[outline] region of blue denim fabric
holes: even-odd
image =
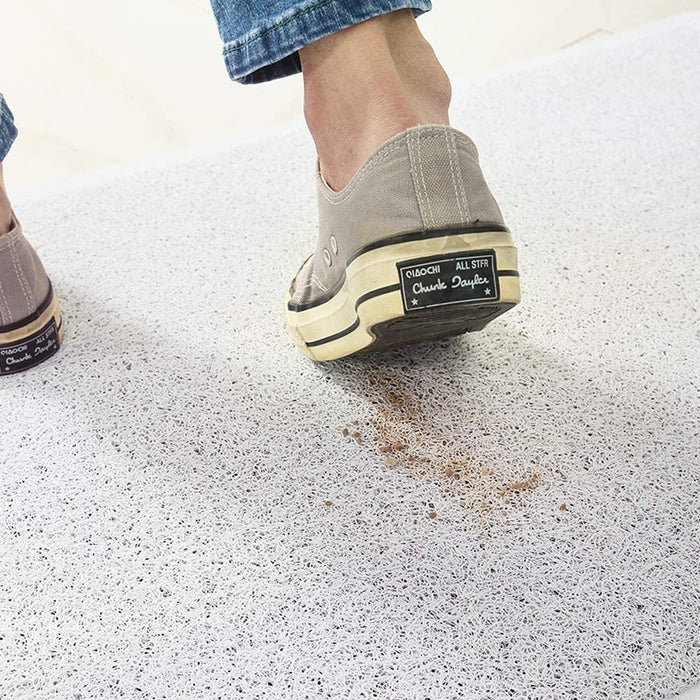
[[[0,96],[0,162],[3,161],[16,137],[17,133],[12,113],[1,93]]]
[[[431,0],[210,0],[224,45],[223,52],[227,69],[231,78],[242,83],[257,83],[271,80],[300,72],[301,68],[298,49],[322,37],[376,16],[400,9],[411,8],[416,16],[431,9]]]

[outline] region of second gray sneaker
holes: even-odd
[[[0,375],[11,374],[29,369],[51,357],[60,348],[63,331],[59,303],[42,264],[34,249],[23,234],[21,227],[13,214],[13,227],[9,232],[0,236]]]
[[[484,180],[475,146],[469,137],[448,125],[415,126],[385,142],[364,164],[343,191],[331,191],[318,170],[319,238],[316,250],[302,265],[287,294],[287,320],[297,345],[311,360],[330,360],[369,350],[377,350],[479,330],[520,301],[517,253],[498,206]]]

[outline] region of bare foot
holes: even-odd
[[[12,216],[10,202],[5,189],[3,175],[3,165],[0,161],[0,236],[10,231],[12,220]]]
[[[412,126],[420,124],[448,124],[451,89],[449,79],[430,46],[419,31],[411,10],[400,10],[378,16],[323,38],[300,50],[305,87],[304,106],[306,121],[316,145],[324,178],[333,189],[340,190],[348,184],[363,162],[386,140]]]

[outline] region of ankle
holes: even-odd
[[[414,108],[421,118],[421,123],[449,124],[449,110],[452,94],[451,84],[448,75],[438,60],[431,46],[420,34],[419,37],[406,37],[401,41],[392,43],[392,55],[400,77],[412,101]]]
[[[431,45],[421,33],[411,10],[393,12],[384,16],[387,39],[392,57],[398,73],[424,123],[450,123],[448,114],[452,95],[451,83],[448,76],[439,61]]]
[[[12,216],[11,205],[5,189],[3,177],[3,167],[0,161],[0,236],[6,234],[10,230],[12,222]]]
[[[305,118],[315,142],[324,178],[333,189],[342,189],[350,181],[364,160],[386,140],[412,126],[430,123],[449,123],[448,113],[451,91],[449,80],[428,43],[420,34],[410,11],[397,11],[373,19],[324,38],[302,50],[301,54],[305,88]]]
[[[308,127],[314,139],[324,180],[334,189],[341,189],[348,183],[363,161],[382,143],[396,134],[421,122],[421,117],[400,82],[391,78],[377,79],[373,76],[362,76],[355,85],[363,95],[344,100],[328,95],[324,89],[307,88],[305,103],[305,116]]]

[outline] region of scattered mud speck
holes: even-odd
[[[324,503],[326,506],[330,506],[333,505],[333,502],[329,500],[324,501]]]
[[[559,510],[563,511],[567,511],[568,509],[567,504],[563,503],[559,508]]]
[[[539,478],[539,474],[535,473],[527,480],[513,483],[502,488],[499,492],[502,498],[509,493],[534,489],[538,484]]]
[[[432,511],[428,513],[428,517],[431,519],[434,519],[437,515],[438,514],[434,511]]]
[[[348,428],[343,428],[342,431],[342,435],[346,437],[349,435],[349,432]]]

